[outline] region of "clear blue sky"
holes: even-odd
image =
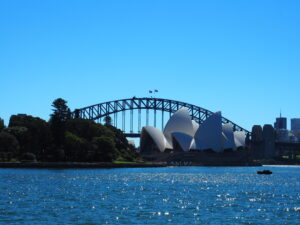
[[[215,111],[221,110],[224,116],[248,129],[254,124],[272,123],[281,110],[286,117],[300,117],[299,91],[300,87],[300,1],[253,0],[245,1],[199,1],[152,1],[132,1],[128,0],[112,1],[38,0],[34,1],[1,0],[0,5],[0,117],[4,118],[7,125],[10,114],[25,113],[48,120],[52,101],[59,97],[66,99],[70,108],[74,109],[106,101],[135,96],[141,97],[148,96],[148,89],[159,89],[158,97],[167,98],[184,101]]]

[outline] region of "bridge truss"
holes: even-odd
[[[186,107],[188,110],[192,119],[196,121],[197,123],[202,124],[213,112],[203,108],[190,104],[183,102],[173,100],[158,98],[140,98],[132,97],[134,98],[124,99],[106,102],[90,106],[75,110],[72,114],[72,118],[82,118],[96,121],[100,121],[101,118],[105,118],[107,116],[111,116],[113,121],[113,125],[120,128],[125,133],[126,115],[126,111],[130,111],[130,131],[125,134],[130,137],[138,137],[142,127],[142,119],[141,121],[142,110],[146,110],[145,126],[148,126],[150,121],[149,116],[149,110],[153,111],[154,118],[153,119],[153,126],[157,126],[157,111],[161,111],[161,126],[163,131],[165,119],[165,113],[169,113],[169,117],[179,109],[182,107]],[[224,124],[229,122],[233,124],[234,131],[245,131],[246,133],[250,133],[249,131],[243,128],[226,118],[222,117],[222,123]],[[134,111],[137,111],[138,123],[137,122],[138,129],[138,133],[133,133],[134,119]],[[118,115],[120,112],[122,115],[121,126],[118,126]]]

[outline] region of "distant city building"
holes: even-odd
[[[290,138],[290,142],[293,143],[298,143],[299,142],[299,138],[295,135],[291,135]]]
[[[252,154],[254,159],[269,159],[281,155],[289,155],[290,158],[294,158],[296,153],[300,148],[299,138],[292,133],[294,132],[284,129],[278,129],[276,130],[270,125],[267,124],[262,127],[258,125],[252,126],[252,133],[251,146]]]
[[[287,118],[283,117],[281,117],[281,114],[279,118],[276,118],[276,122],[274,124],[274,128],[277,129],[287,129]]]
[[[276,136],[274,128],[269,124],[267,124],[263,126],[263,130],[264,148],[264,158],[271,158],[275,156],[275,136]]]
[[[291,131],[291,135],[292,133],[294,137],[295,137],[293,141],[296,142],[300,142],[300,131]]]
[[[287,130],[287,118],[281,117],[281,113],[279,118],[276,118],[276,122],[274,124],[274,128],[269,124],[264,125],[263,128],[259,125],[254,125],[252,128],[252,132],[251,145],[252,155],[254,159],[269,159],[275,157],[279,155],[288,154],[290,158],[294,158],[297,151],[300,151],[300,118],[291,119],[291,130]]]
[[[264,158],[264,144],[263,130],[261,126],[259,125],[254,125],[252,128],[252,133],[251,148],[253,153],[253,157],[256,159],[260,159]]]
[[[291,120],[291,129],[292,131],[296,131],[300,132],[300,118],[294,118],[292,119]]]
[[[276,130],[276,140],[279,142],[289,142],[290,138],[289,137],[289,131],[286,129],[279,129],[281,130]]]

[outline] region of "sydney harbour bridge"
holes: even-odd
[[[102,122],[105,117],[110,116],[112,119],[112,125],[122,130],[127,137],[139,137],[142,126],[153,126],[163,130],[166,122],[177,110],[183,107],[186,107],[190,113],[191,119],[195,120],[197,123],[202,124],[213,112],[198,106],[180,101],[158,98],[150,98],[146,97],[142,98],[132,97],[134,98],[123,99],[105,102],[74,110],[72,113],[72,118],[80,118],[92,120],[98,122]],[[243,128],[226,118],[222,117],[222,123],[232,123],[235,131],[245,131],[246,133],[250,133],[249,131]]]

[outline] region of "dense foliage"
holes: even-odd
[[[0,132],[5,128],[4,121],[1,117],[0,120]]]
[[[65,100],[60,98],[52,102],[53,112],[50,116],[50,120],[47,122],[40,118],[22,114],[14,115],[11,116],[8,127],[5,127],[2,119],[0,117],[0,161],[50,161],[54,162],[58,161],[77,162],[110,162],[114,160],[123,161],[134,161],[137,157],[136,151],[135,147],[129,144],[122,131],[112,126],[110,117],[105,118],[105,125],[99,124],[92,121],[78,118],[72,120],[70,111]]]

